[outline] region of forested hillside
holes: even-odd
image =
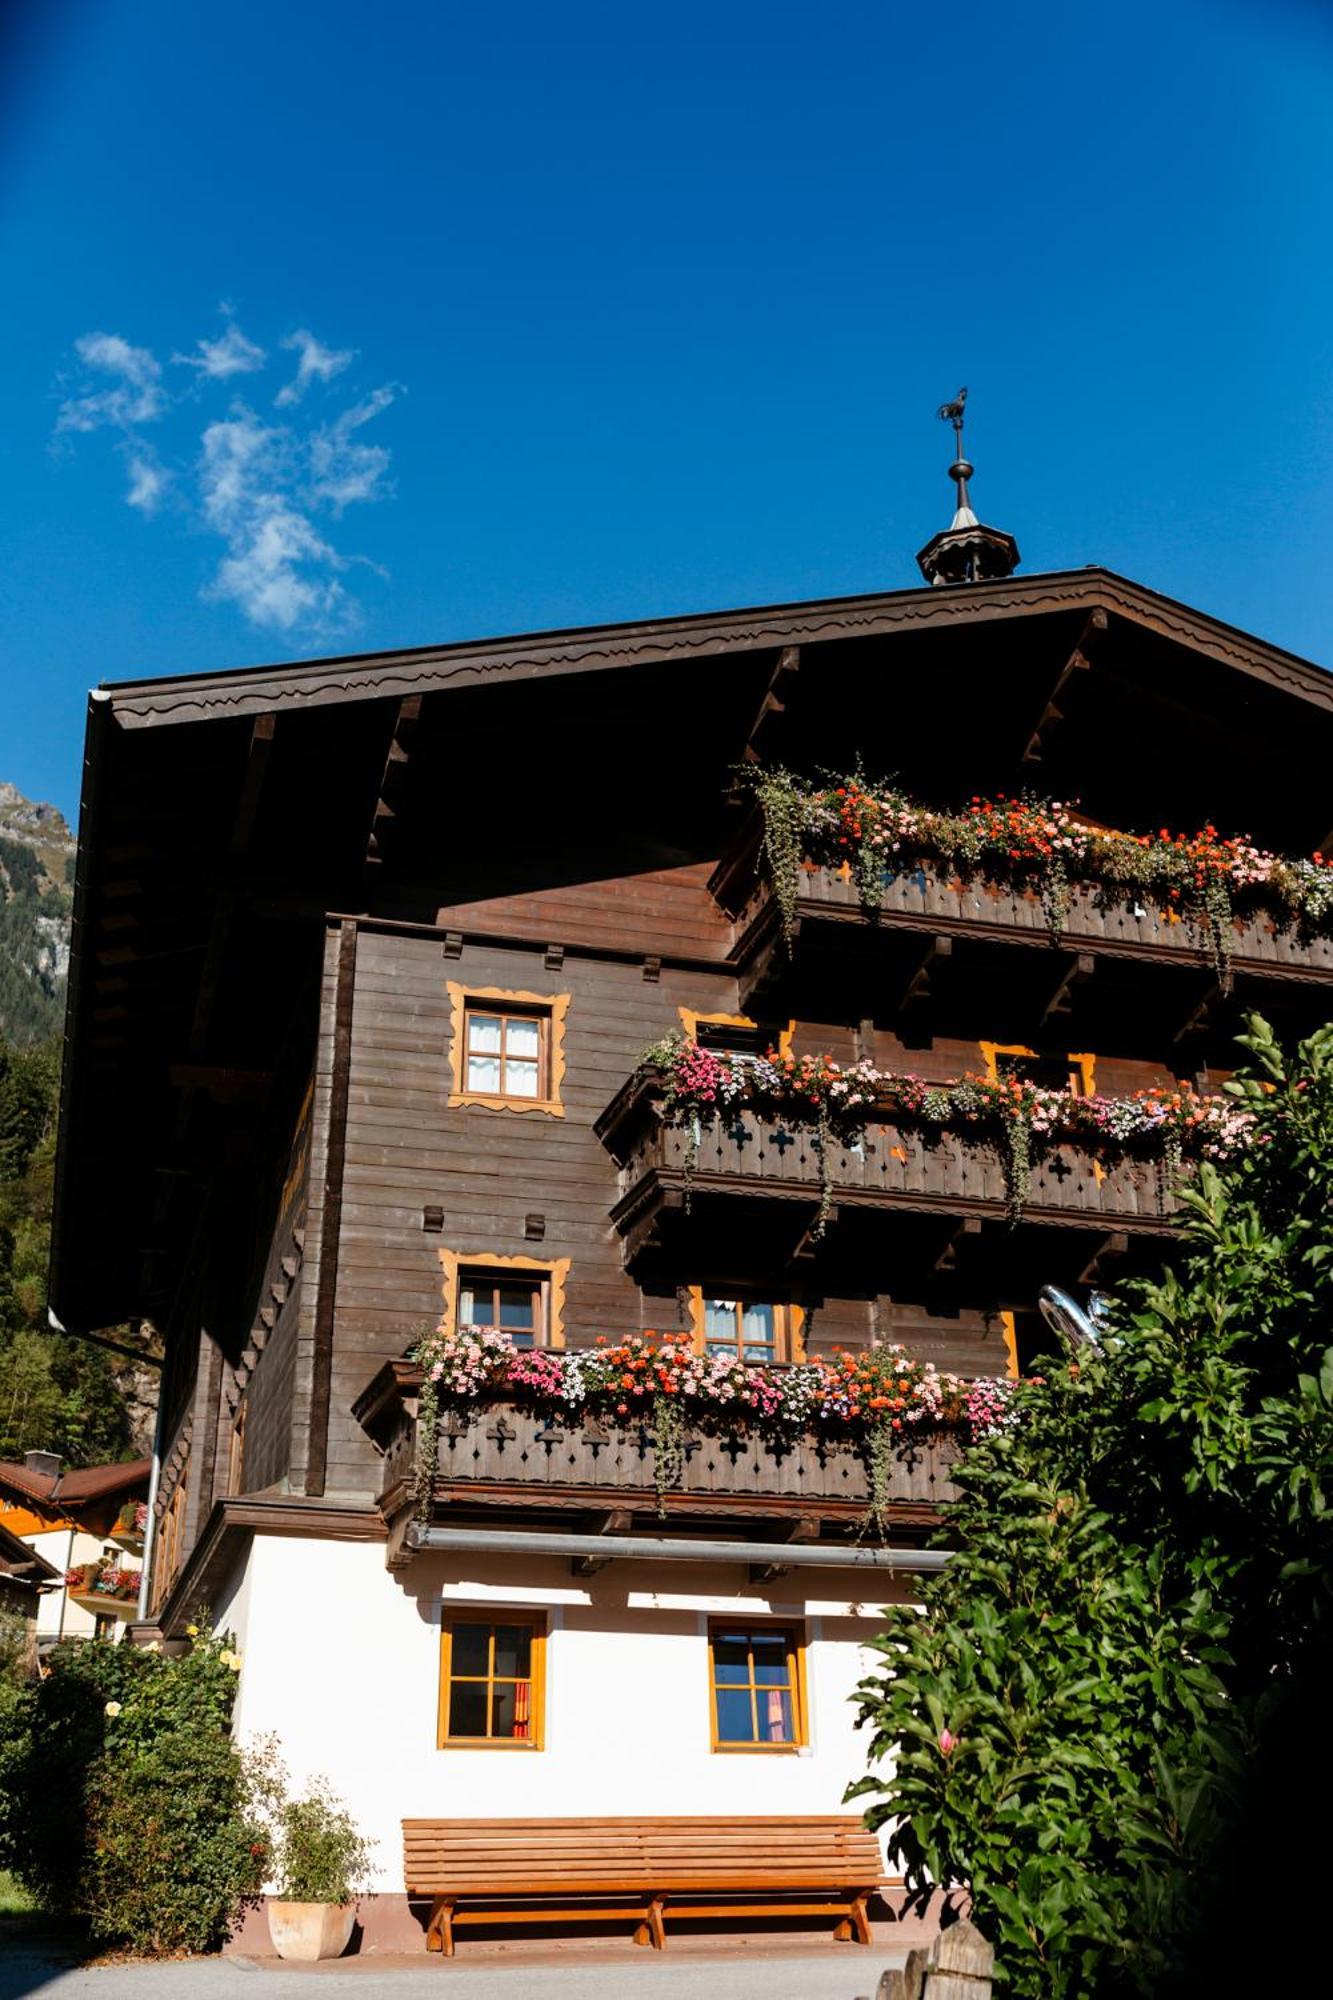
[[[0,1038],[0,1459],[16,1459],[29,1449],[49,1449],[76,1466],[138,1454],[151,1430],[150,1399],[156,1388],[149,1371],[137,1369],[80,1340],[53,1334],[47,1325],[46,1300],[59,1061],[54,1041],[17,1049]]]
[[[30,802],[10,784],[0,782],[0,1459],[15,1459],[28,1449],[49,1449],[76,1465],[138,1454],[151,1434],[153,1373],[126,1365],[85,1342],[51,1333],[47,1323],[46,1296],[59,1073],[59,1043],[68,959],[73,841],[68,825],[55,807]]]
[[[12,784],[0,782],[0,1036],[19,1046],[45,1039],[60,1029],[67,967],[74,841],[66,821],[55,807],[28,801]]]

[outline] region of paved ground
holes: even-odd
[[[509,1958],[460,1956],[453,1961],[367,1957],[310,1967],[282,1966],[272,1960],[229,1958],[171,1964],[76,1967],[40,1946],[13,1944],[0,1949],[0,2000],[191,2000],[369,2000],[382,1994],[393,2000],[569,2000],[745,2000],[850,2000],[873,1995],[883,1968],[904,1962],[902,1950],[824,1946],[819,1952],[770,1946],[722,1953],[711,1947],[678,1949],[660,1957],[638,1951],[590,1954],[553,1962],[526,1951]]]

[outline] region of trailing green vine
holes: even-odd
[[[412,1475],[413,1510],[417,1519],[424,1521],[429,1518],[437,1473],[438,1445],[441,1411],[438,1379],[431,1374],[429,1364],[438,1341],[438,1334],[424,1332],[410,1351],[410,1358],[423,1365],[423,1379],[418,1395],[418,1410],[415,1430]]]
[[[667,1393],[655,1393],[652,1400],[651,1426],[654,1445],[654,1480],[659,1518],[666,1518],[665,1495],[680,1485],[686,1462],[686,1419],[680,1400]]]

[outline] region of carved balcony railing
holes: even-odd
[[[800,869],[795,922],[882,923],[885,927],[947,937],[985,938],[1000,944],[1049,946],[1053,941],[1050,920],[1035,885],[1007,884],[978,876],[965,881],[948,865],[916,861],[897,871],[886,870],[876,912],[868,916],[851,870],[804,863]],[[1215,945],[1193,922],[1175,917],[1146,900],[1137,902],[1105,894],[1094,884],[1072,883],[1058,941],[1063,950],[1173,965],[1216,966]],[[734,921],[733,957],[742,976],[743,996],[783,949],[781,915],[774,886],[758,862],[754,835],[715,869],[710,888]],[[1319,984],[1333,982],[1333,936],[1306,936],[1297,925],[1281,922],[1276,914],[1258,907],[1235,916],[1227,942],[1229,970],[1250,978]]]
[[[1013,1206],[1004,1156],[997,1136],[901,1121],[894,1114],[871,1114],[859,1142],[831,1133],[822,1158],[816,1127],[759,1107],[735,1106],[706,1119],[673,1119],[667,1112],[659,1076],[642,1070],[618,1093],[596,1127],[619,1167],[619,1197],[611,1213],[631,1258],[661,1206],[679,1208],[704,1197],[733,1196],[806,1202],[829,1200],[839,1209],[871,1206],[1006,1220]],[[1064,1141],[1035,1149],[1021,1213],[1044,1225],[1159,1233],[1169,1231],[1175,1206],[1162,1160],[1098,1145],[1095,1141]]]
[[[807,1436],[783,1445],[748,1431],[687,1427],[677,1469],[659,1469],[651,1420],[603,1418],[589,1413],[551,1414],[503,1400],[475,1406],[442,1408],[438,1427],[433,1500],[455,1518],[461,1509],[580,1511],[593,1516],[626,1515],[643,1526],[664,1516],[698,1518],[701,1523],[731,1516],[782,1523],[802,1519],[859,1527],[872,1504],[869,1458],[857,1442]],[[411,1511],[422,1374],[417,1365],[400,1360],[383,1368],[354,1407],[356,1415],[383,1452],[380,1506],[391,1521]],[[912,1437],[894,1459],[882,1497],[889,1517],[897,1526],[930,1525],[942,1501],[956,1495],[949,1473],[956,1449],[949,1435]]]

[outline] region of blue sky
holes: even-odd
[[[662,5],[231,0],[224,10],[142,0],[7,0],[0,51],[0,257],[8,300],[0,335],[0,778],[74,809],[86,689],[96,681],[573,623],[912,585],[915,549],[947,519],[949,436],[931,412],[966,381],[977,510],[1019,537],[1027,571],[1101,562],[1321,661],[1333,656],[1329,603],[1333,10],[1301,0],[1124,0],[1094,9],[1034,1],[928,10],[896,0]]]

